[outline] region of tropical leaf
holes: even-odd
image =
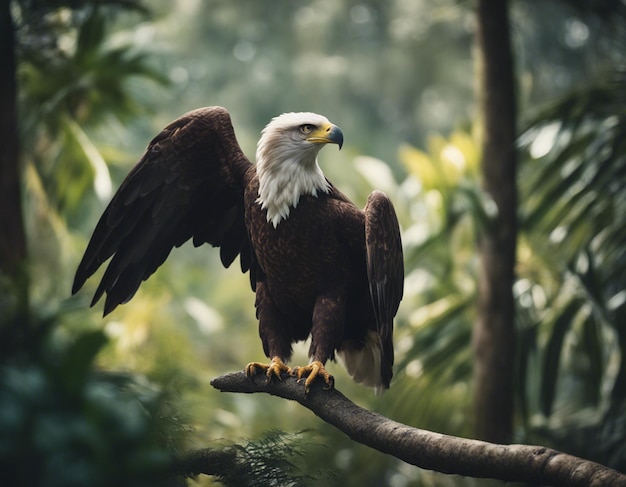
[[[541,376],[540,397],[540,405],[542,413],[546,416],[550,416],[556,394],[556,389],[563,346],[567,334],[571,328],[575,317],[578,313],[580,309],[580,302],[573,298],[565,307],[558,310],[558,313],[551,325],[551,330],[544,354],[544,360],[543,371]],[[543,325],[545,328],[546,324],[544,321]]]
[[[586,446],[602,429],[602,424],[614,424],[623,396],[616,400],[611,397],[624,366],[624,345],[613,338],[624,334],[624,322],[608,303],[624,285],[626,237],[620,215],[626,214],[626,202],[623,189],[626,185],[626,146],[624,142],[626,114],[623,77],[618,68],[591,85],[572,91],[536,114],[519,141],[529,157],[521,163],[519,180],[523,203],[520,216],[523,239],[520,254],[519,275],[541,289],[546,302],[541,306],[527,298],[520,324],[525,339],[520,365],[529,371],[520,374],[521,388],[525,391],[524,414],[531,419],[529,433],[540,431],[559,447],[566,447],[571,451],[591,455]],[[608,451],[598,449],[595,459],[608,462]],[[539,365],[541,381],[534,383],[530,373]],[[537,411],[548,420],[536,422]],[[580,6],[589,2],[571,2]],[[611,458],[618,463],[624,459]]]

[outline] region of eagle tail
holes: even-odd
[[[375,389],[376,395],[380,395],[389,388],[392,375],[392,364],[388,363],[384,356],[379,335],[374,331],[370,331],[367,335],[364,343],[357,347],[354,343],[344,344],[337,354],[342,361],[348,373],[353,379],[356,382]]]

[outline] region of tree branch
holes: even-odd
[[[569,487],[595,487],[626,486],[626,476],[605,466],[540,446],[495,444],[445,435],[407,426],[357,406],[337,390],[323,390],[321,384],[314,383],[309,394],[305,397],[303,384],[299,383],[292,377],[286,377],[281,381],[274,381],[268,384],[264,376],[249,378],[241,371],[216,378],[210,384],[222,392],[257,393],[261,392],[296,401],[313,412],[323,420],[339,429],[353,440],[424,469],[479,478],[491,478],[506,481],[537,483],[545,485]]]

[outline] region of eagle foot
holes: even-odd
[[[268,382],[275,378],[282,380],[281,374],[284,373],[292,376],[292,369],[283,363],[283,361],[278,357],[273,357],[270,363],[268,364],[256,362],[252,362],[246,365],[245,370],[246,377],[251,377],[256,374],[258,370],[265,372]]]
[[[324,390],[330,390],[334,388],[334,378],[325,368],[323,363],[319,361],[312,361],[309,365],[301,367],[296,367],[292,369],[291,375],[296,375],[298,382],[301,382],[302,378],[306,376],[305,385],[305,395],[309,393],[310,389],[310,386],[317,377],[321,378],[325,383]]]

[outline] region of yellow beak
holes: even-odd
[[[328,124],[312,132],[306,140],[312,143],[318,143],[323,144],[330,143],[337,144],[341,150],[343,143],[343,134],[340,128],[333,124]]]

